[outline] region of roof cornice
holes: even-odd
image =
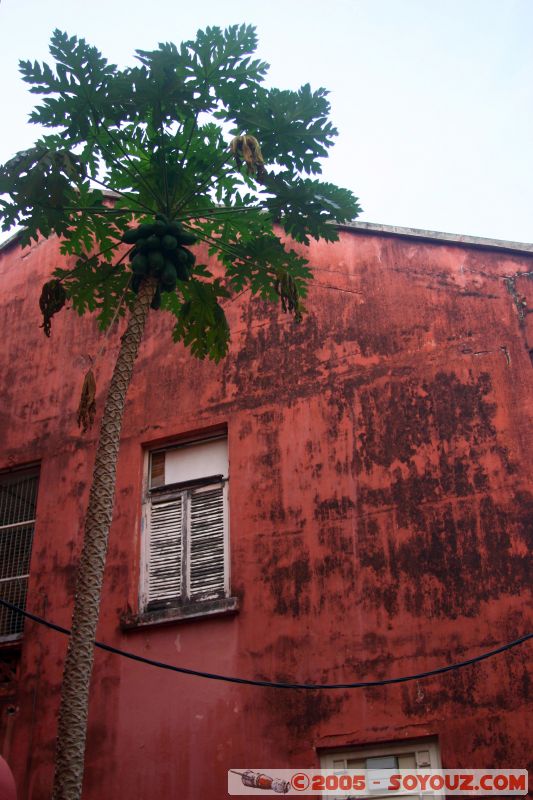
[[[354,221],[354,222],[338,225],[339,230],[345,230],[362,234],[374,234],[380,236],[391,236],[414,240],[440,244],[449,244],[497,251],[510,252],[522,255],[533,255],[533,244],[466,235],[440,232],[406,227],[394,226],[368,222]]]

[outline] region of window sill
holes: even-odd
[[[215,616],[227,616],[236,614],[239,609],[238,598],[230,597],[179,605],[155,610],[149,610],[136,614],[125,614],[121,617],[120,626],[123,631],[130,631],[151,626],[209,618]]]
[[[0,649],[5,649],[13,647],[18,647],[22,644],[23,632],[13,634],[8,634],[0,636]]]

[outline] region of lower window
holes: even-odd
[[[420,768],[435,769],[441,769],[440,754],[436,740],[422,740],[358,747],[351,749],[329,751],[321,754],[321,768],[341,773],[346,770],[374,770],[374,780],[381,782],[386,786],[388,782],[388,770],[407,770]],[[427,797],[427,794],[401,794],[391,791],[385,791],[376,782],[375,791],[369,787],[368,797],[377,800],[382,798],[401,797],[407,800],[420,800]],[[445,796],[437,793],[431,793],[432,800],[441,800]]]
[[[149,457],[149,473],[147,495],[144,508],[144,560],[141,593],[141,606],[144,611],[153,611],[222,599],[229,596],[229,570],[228,491],[228,469],[227,440],[224,436],[150,452]]]

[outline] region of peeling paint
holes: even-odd
[[[526,316],[528,312],[528,306],[526,297],[519,292],[516,285],[516,281],[518,277],[528,276],[533,273],[522,273],[504,278],[504,283],[508,291],[511,296],[517,312],[520,325],[523,325]]]

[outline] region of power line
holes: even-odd
[[[421,679],[459,669],[492,657],[517,646],[533,638],[533,633],[529,633],[521,637],[490,651],[460,662],[415,674],[379,680],[328,684],[290,683],[234,677],[176,666],[132,653],[98,641],[94,642],[95,647],[108,652],[116,654],[128,659],[162,669],[212,680],[270,688],[289,689],[321,690],[328,689],[350,689],[381,686],[406,682]],[[7,608],[28,618],[35,622],[65,635],[70,635],[72,631],[22,609],[0,598],[0,604]]]

